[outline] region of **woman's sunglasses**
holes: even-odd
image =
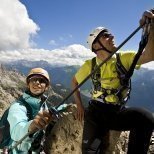
[[[30,82],[35,83],[39,82],[41,84],[48,84],[48,82],[45,78],[41,77],[31,77],[29,80]]]

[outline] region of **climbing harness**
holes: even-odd
[[[109,104],[107,103],[110,103],[105,100],[106,96],[110,95],[114,94],[113,95],[117,96],[119,105],[125,104],[125,102],[129,99],[131,88],[131,79],[127,80],[127,83],[124,79],[128,71],[125,68],[122,64],[121,60],[120,59],[120,55],[118,52],[116,55],[116,69],[121,86],[119,88],[115,89],[106,89],[101,87],[101,71],[99,68],[94,75],[93,73],[91,77],[93,85],[92,93],[97,93],[99,91],[103,93],[95,100],[97,100],[101,102]],[[91,70],[92,72],[95,68],[97,64],[96,63],[96,58],[95,56],[92,60],[92,66]],[[125,97],[124,97],[122,93],[125,91],[126,92]],[[118,103],[113,103],[116,104]]]

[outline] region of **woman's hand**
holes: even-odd
[[[29,127],[29,132],[34,132],[38,130],[39,129],[43,129],[51,122],[52,118],[52,114],[48,111],[44,110],[46,111],[39,112],[35,117]]]

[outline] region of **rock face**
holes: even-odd
[[[64,114],[63,113],[63,118],[60,119],[55,125],[52,130],[48,135],[45,142],[45,148],[46,153],[51,154],[49,153],[59,154],[63,153],[70,154],[80,154],[81,152],[81,142],[82,138],[83,124],[75,119],[75,115],[74,114],[76,109],[74,105],[73,107],[72,105],[71,110],[73,110]]]
[[[70,105],[68,110],[64,113],[62,118],[58,121],[56,123],[53,128],[47,135],[46,139],[45,140],[45,152],[48,154],[81,154],[82,132],[83,134],[83,123],[80,122],[75,119],[75,115],[76,109],[75,105]],[[110,131],[110,133],[104,139],[106,144],[105,147],[106,147],[105,150],[104,154],[126,154],[127,149],[129,132],[122,132],[114,131]],[[99,140],[97,139],[96,139],[93,144],[91,148],[96,149],[99,144]],[[154,154],[154,145],[151,145],[149,149],[149,154]]]
[[[1,65],[0,66],[0,118],[1,116],[5,110],[5,109],[9,107],[11,102],[12,102],[22,94],[23,87],[24,89],[25,87],[24,88],[25,77],[23,75],[18,73],[19,72],[13,71],[9,71]]]

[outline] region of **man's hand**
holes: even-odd
[[[145,23],[147,18],[153,19],[154,21],[154,9],[150,9],[152,10],[146,10],[143,14],[141,19],[140,20],[140,25],[144,25],[144,23]]]
[[[144,12],[141,20],[140,21],[141,27],[142,25],[144,29],[143,23],[144,24],[145,23],[147,18],[151,19],[152,23],[151,21],[150,27],[148,24],[148,27],[145,27],[145,31],[146,29],[149,35],[148,38],[148,43],[147,43],[143,53],[142,54],[139,59],[137,63],[138,64],[140,65],[143,64],[153,61],[154,61],[154,9],[149,10],[151,11],[146,11]]]
[[[77,104],[77,108],[76,119],[77,119],[82,122],[84,119],[84,108],[82,104]]]
[[[51,122],[52,118],[52,114],[48,111],[44,110],[46,111],[39,112],[35,117],[29,127],[29,132],[34,132],[38,130],[39,129],[43,129]]]
[[[80,93],[80,91],[78,88],[74,93],[74,97],[76,105],[77,105],[77,109],[76,118],[77,119],[82,122],[84,118],[84,108],[82,104]],[[78,83],[75,76],[74,76],[72,80],[72,88],[75,89],[78,85]]]

